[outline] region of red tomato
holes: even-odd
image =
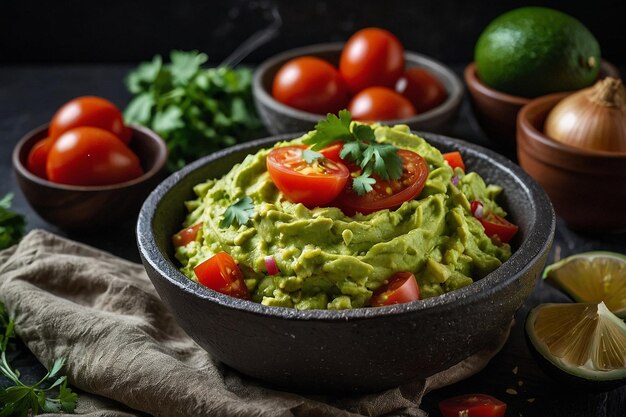
[[[52,142],[50,136],[40,140],[33,146],[29,152],[27,159],[27,169],[34,174],[42,178],[47,178],[46,171],[46,164],[48,156]]]
[[[375,86],[385,86],[393,89],[396,82],[403,74],[405,65],[404,60],[404,49],[400,41],[391,33],[385,30],[377,28],[365,28],[352,35],[344,47],[340,57],[339,70],[350,91],[354,94],[368,87]]]
[[[409,272],[396,272],[388,281],[388,283],[375,290],[370,300],[370,305],[376,307],[404,303],[421,299],[420,298],[420,291],[415,276]]]
[[[490,237],[497,235],[501,241],[506,243],[510,241],[517,232],[519,227],[500,216],[488,210],[482,217],[478,218],[485,230],[485,233]]]
[[[238,298],[249,299],[249,293],[244,281],[243,275],[236,263],[230,255],[224,252],[219,252],[212,257],[194,267],[194,271],[200,283],[205,286],[221,293]]]
[[[51,121],[49,128],[49,134],[54,142],[62,133],[73,128],[86,126],[97,127],[111,132],[125,143],[128,144],[131,138],[132,132],[124,123],[122,114],[114,104],[107,100],[99,97],[91,96],[85,96],[76,98],[66,103],[56,112]]]
[[[404,76],[398,80],[395,87],[397,91],[408,99],[414,106],[417,113],[423,113],[435,107],[444,102],[447,97],[447,92],[442,82],[425,69],[421,68],[411,68],[405,72]]]
[[[48,156],[46,168],[48,179],[53,182],[75,185],[90,186],[115,184],[131,180],[144,174],[139,159],[128,147],[113,134],[103,129],[92,127],[77,127],[62,134],[52,145]]]
[[[461,416],[468,417],[503,417],[507,407],[505,403],[491,396],[483,394],[467,394],[443,400],[438,404],[443,417],[457,417]]]
[[[455,152],[444,153],[443,155],[444,159],[453,170],[457,167],[458,167],[465,171],[465,166],[462,157],[461,153],[457,151],[453,151]]]
[[[328,146],[324,148],[319,151],[324,157],[333,161],[344,163],[340,156],[340,153],[343,147],[343,142],[338,142]]]
[[[357,212],[364,214],[370,213],[384,209],[393,209],[398,207],[404,202],[412,199],[418,196],[422,190],[428,176],[428,166],[425,160],[419,155],[411,151],[401,149],[397,152],[403,162],[403,174],[399,180],[393,180],[385,181],[375,176],[376,182],[373,186],[373,190],[359,197],[352,189],[351,186],[346,187],[333,204],[340,208],[348,215],[353,215]]]
[[[172,242],[174,246],[184,246],[191,242],[196,240],[197,235],[203,223],[201,222],[189,227],[183,229],[178,232],[172,236]]]
[[[351,113],[353,120],[370,121],[376,121],[402,119],[410,117],[416,114],[414,107],[405,97],[386,87],[370,87],[363,90],[353,97],[349,104],[348,109]]]
[[[273,97],[280,102],[289,106],[305,111],[318,114],[335,113],[346,107],[349,99],[347,88],[338,71],[330,63],[318,58],[306,56],[290,60],[281,67],[273,80],[272,93]]]
[[[273,182],[289,201],[303,204],[309,207],[323,206],[333,200],[344,188],[350,175],[349,170],[342,164],[325,158],[319,159],[310,164],[303,159],[303,151],[307,148],[303,146],[287,146],[273,149],[268,155],[266,162],[269,174]]]

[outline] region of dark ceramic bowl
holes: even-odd
[[[531,101],[521,109],[518,116],[517,143],[517,155],[521,167],[540,183],[550,197],[557,213],[571,228],[595,232],[615,232],[626,231],[626,153],[598,151],[576,148],[551,139],[543,133],[543,126],[548,114],[558,102],[569,94],[561,93],[541,97]]]
[[[480,350],[500,335],[510,324],[514,314],[530,294],[543,267],[554,236],[555,218],[551,204],[542,189],[516,165],[498,154],[467,142],[432,134],[422,135],[442,151],[461,150],[468,170],[479,172],[487,181],[503,185],[504,191],[501,201],[521,230],[512,242],[514,249],[512,257],[490,275],[468,286],[437,297],[395,306],[336,311],[319,310],[299,311],[294,309],[271,307],[223,295],[191,281],[180,272],[173,256],[171,236],[180,229],[186,213],[184,201],[194,198],[192,186],[209,178],[220,177],[249,154],[295,135],[276,136],[235,146],[196,161],[168,178],[148,197],[140,213],[137,229],[138,247],[146,270],[158,292],[185,331],[215,358],[240,372],[289,390],[301,390],[335,392],[372,392],[396,386],[416,378],[425,377],[446,369]]]
[[[255,71],[253,81],[253,93],[256,107],[268,131],[272,134],[280,134],[312,130],[317,122],[327,116],[302,111],[276,101],[271,94],[271,87],[275,76],[281,66],[289,60],[297,57],[306,55],[320,58],[337,66],[344,43],[330,43],[309,46],[286,51],[269,59],[260,65]],[[451,125],[458,112],[463,96],[463,86],[461,80],[447,67],[435,60],[424,55],[412,52],[405,52],[405,64],[407,68],[416,67],[422,67],[426,69],[439,79],[446,88],[448,95],[447,99],[440,105],[428,111],[409,118],[390,121],[385,121],[386,124],[406,124],[415,130],[424,130],[434,132],[445,132]]]
[[[26,166],[29,151],[35,143],[47,136],[48,126],[44,125],[29,132],[18,142],[13,152],[13,167],[19,187],[34,211],[46,221],[66,230],[87,231],[114,226],[138,215],[140,207],[147,196],[165,177],[165,165],[167,158],[167,148],[162,138],[149,129],[138,126],[132,126],[133,135],[130,144],[131,149],[137,154],[144,172],[142,176],[127,182],[103,186],[77,186],[54,183],[39,177],[29,171]]]
[[[464,80],[468,88],[471,105],[478,124],[489,138],[503,147],[515,150],[516,126],[517,113],[522,107],[530,102],[530,98],[511,95],[494,89],[481,82],[476,73],[476,65],[472,62],[464,69]],[[599,79],[610,75],[619,79],[619,72],[617,68],[606,60],[602,60],[600,70]]]

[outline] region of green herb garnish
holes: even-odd
[[[26,221],[24,216],[10,210],[13,196],[10,192],[4,196],[0,201],[0,249],[6,248],[18,242],[24,234],[24,232]]]
[[[326,119],[317,123],[314,132],[302,142],[311,146],[312,151],[317,151],[338,141],[345,142],[340,154],[340,158],[354,161],[362,170],[361,174],[353,179],[352,188],[359,196],[373,190],[372,186],[377,181],[370,175],[377,174],[382,180],[398,180],[403,173],[402,161],[398,154],[398,150],[394,145],[376,143],[373,129],[369,125],[360,124],[352,125],[350,112],[346,110],[341,110],[338,115],[328,114]]]
[[[20,379],[20,372],[11,368],[7,360],[6,354],[9,346],[9,340],[15,337],[14,330],[14,321],[10,319],[4,305],[0,302],[0,373],[7,378],[12,385],[0,389],[0,417],[18,416],[23,417],[45,413],[57,413],[62,412],[73,413],[76,405],[77,396],[67,385],[67,376],[58,376],[65,363],[63,358],[56,359],[44,377],[33,385],[26,385]]]
[[[316,160],[324,158],[324,157],[321,153],[314,151],[310,149],[305,149],[302,153],[302,157],[308,164],[312,164]]]
[[[208,59],[207,55],[196,51],[171,51],[169,64],[164,64],[160,55],[155,56],[152,61],[140,64],[126,79],[127,87],[134,97],[124,112],[126,122],[144,125],[157,132],[167,143],[169,152],[168,166],[171,171],[181,168],[190,162],[215,151],[258,136],[262,133],[262,126],[254,107],[251,89],[252,73],[250,69],[241,67],[234,69],[225,67],[213,68],[202,68]]]
[[[226,209],[224,216],[220,224],[220,228],[227,228],[233,224],[243,225],[247,224],[251,216],[254,215],[254,207],[252,199],[248,196],[245,196],[234,203]]]

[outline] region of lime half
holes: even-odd
[[[570,376],[590,382],[612,382],[620,384],[626,382],[626,325],[623,321],[608,310],[604,303],[541,304],[531,311],[526,322],[526,332],[529,340],[536,351],[551,364]]]
[[[621,318],[626,318],[626,256],[618,253],[608,252],[587,252],[571,256],[549,266],[544,270],[543,278],[567,293],[578,302],[596,303],[604,302],[609,310]]]

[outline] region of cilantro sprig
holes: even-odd
[[[7,359],[7,351],[9,347],[9,341],[15,337],[14,328],[14,321],[10,319],[4,305],[0,302],[0,373],[9,380],[10,386],[0,389],[0,417],[37,415],[41,413],[57,413],[62,412],[73,413],[76,405],[77,395],[67,385],[67,377],[59,375],[65,363],[64,358],[56,359],[44,377],[34,384],[28,385],[21,381],[19,371],[12,369]]]
[[[10,210],[13,196],[10,192],[0,199],[0,250],[11,246],[20,240],[24,233],[26,221],[24,216],[15,212]]]
[[[353,178],[352,189],[360,196],[373,190],[373,186],[377,180],[371,175],[375,174],[383,180],[397,180],[403,175],[402,161],[398,154],[398,150],[394,145],[377,143],[373,129],[369,126],[364,124],[352,124],[350,111],[341,110],[338,115],[328,114],[326,119],[317,123],[314,132],[302,142],[311,146],[311,151],[317,151],[338,141],[345,142],[339,156],[343,159],[355,162],[361,169],[361,174]]]
[[[248,223],[250,217],[254,215],[254,207],[252,199],[248,196],[245,196],[234,203],[226,209],[224,216],[220,224],[220,228],[227,228],[232,225],[244,225]]]

